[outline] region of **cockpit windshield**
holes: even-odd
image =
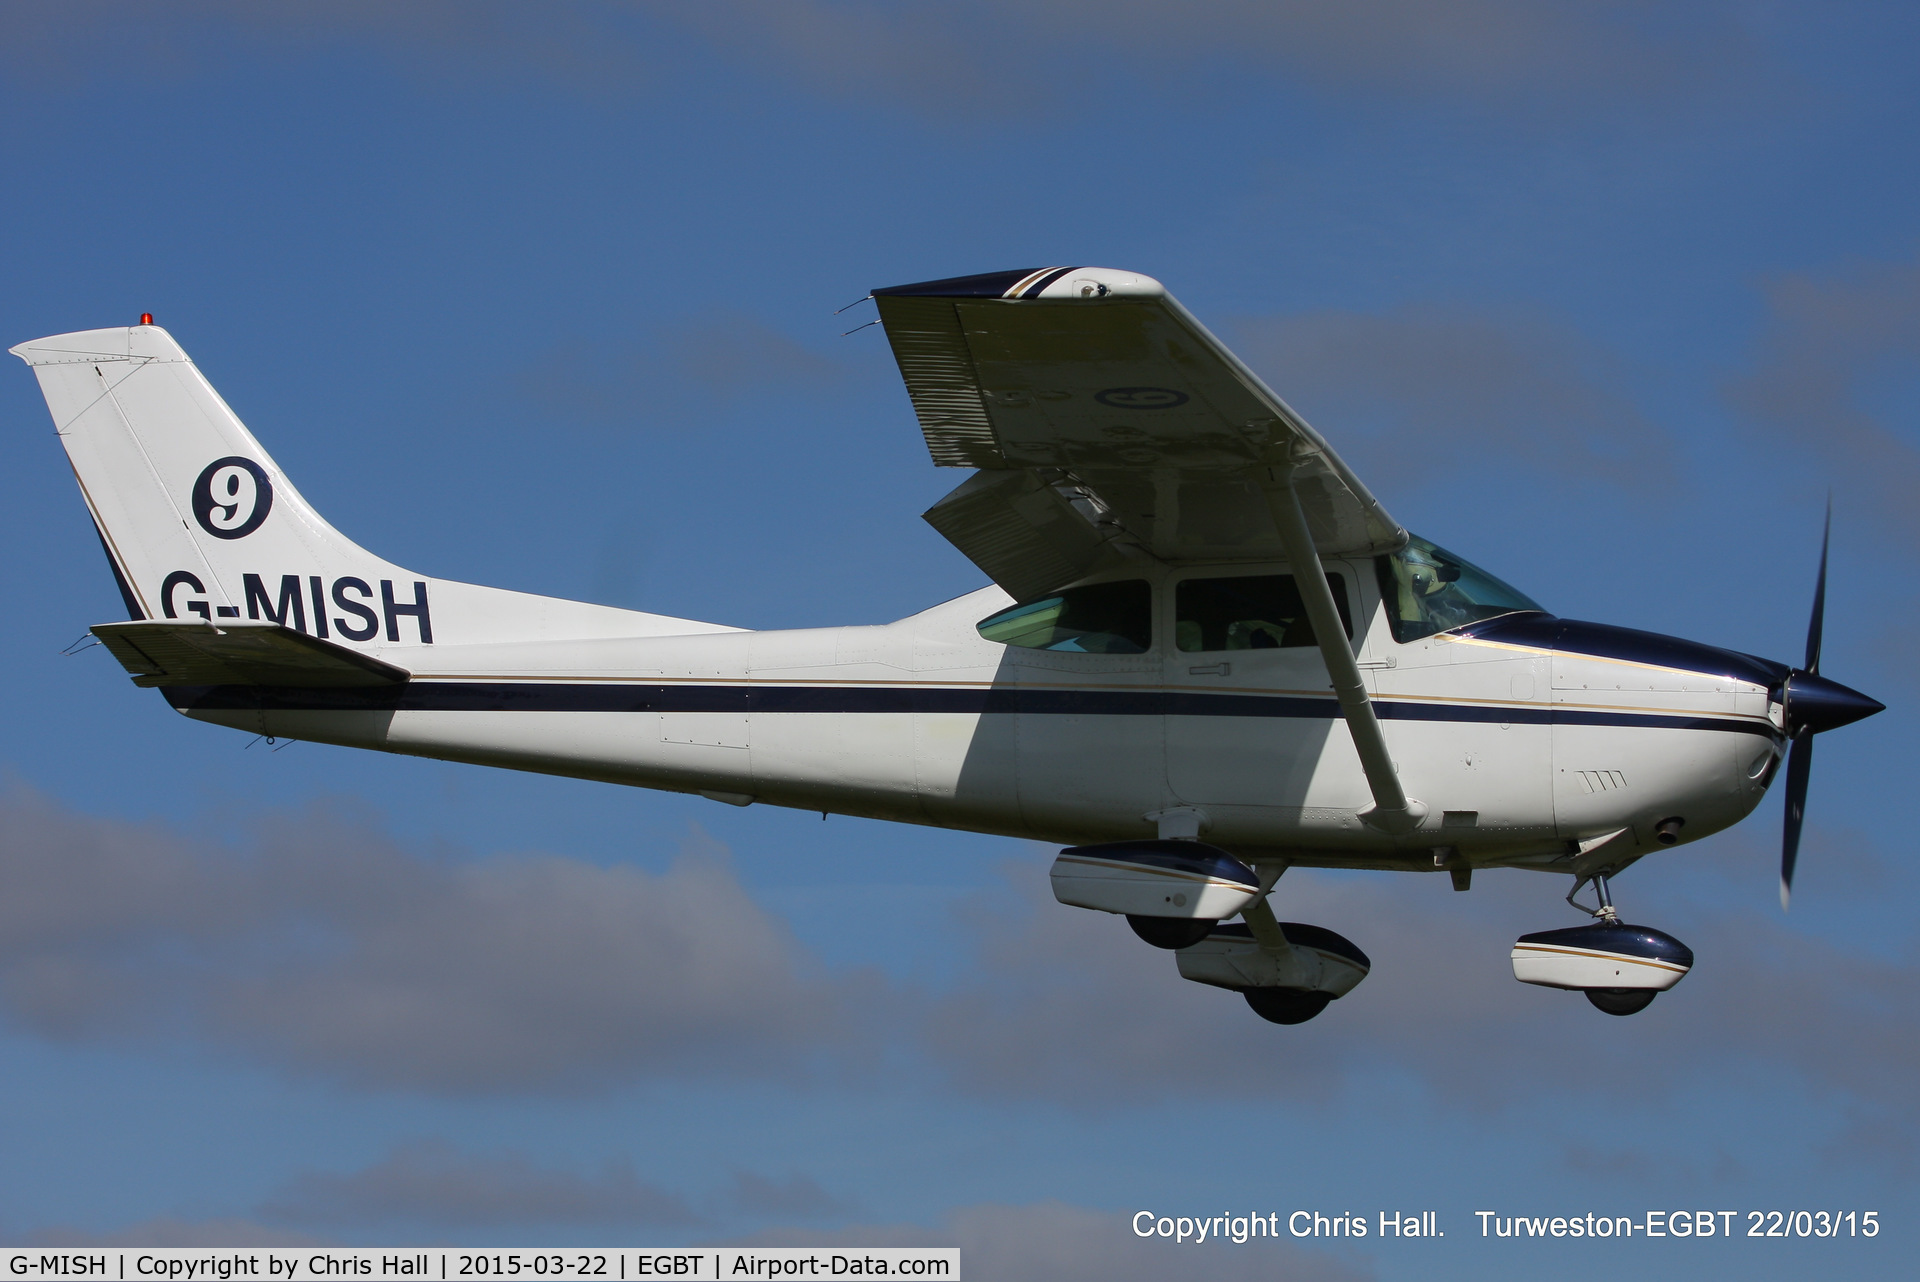
[[[1401,552],[1377,558],[1380,586],[1395,641],[1404,643],[1482,619],[1520,611],[1542,611],[1542,607],[1512,587],[1470,563],[1415,535]]]

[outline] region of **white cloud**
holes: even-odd
[[[326,811],[267,819],[245,850],[213,849],[164,830],[76,816],[21,790],[0,801],[0,881],[11,888],[0,904],[0,1012],[56,1040],[187,1030],[294,1070],[364,1085],[442,1092],[579,1090],[656,1076],[717,1075],[800,1078],[839,1047],[861,1045],[861,1013],[877,1009],[875,977],[827,973],[740,886],[723,849],[695,838],[665,874],[532,854],[464,862],[423,856]]]
[[[170,1217],[159,1217],[105,1232],[56,1225],[24,1236],[19,1244],[34,1247],[129,1247],[162,1248],[221,1247],[295,1248],[327,1244],[327,1240],[307,1233],[245,1219],[225,1218],[186,1220]]]
[[[1836,1149],[1905,1167],[1920,1135],[1920,1111],[1906,1086],[1920,1066],[1920,957],[1885,958],[1828,944],[1775,914],[1688,905],[1669,916],[1658,905],[1677,897],[1655,878],[1650,860],[1614,886],[1625,911],[1680,935],[1698,955],[1694,974],[1643,1013],[1624,1020],[1600,1014],[1576,994],[1519,985],[1512,979],[1507,952],[1518,934],[1578,923],[1561,902],[1563,879],[1510,870],[1482,871],[1469,894],[1455,894],[1439,876],[1317,877],[1307,870],[1290,871],[1273,896],[1279,917],[1325,925],[1353,939],[1374,961],[1370,978],[1308,1025],[1281,1028],[1259,1021],[1236,996],[1180,980],[1171,957],[1139,945],[1119,919],[1052,905],[1040,863],[1009,867],[1010,890],[981,908],[981,960],[971,980],[927,1010],[925,1040],[958,1089],[983,1095],[1040,1098],[1083,1110],[1179,1096],[1203,1065],[1209,1092],[1313,1101],[1333,1098],[1364,1074],[1399,1073],[1452,1104],[1490,1114],[1570,1091],[1630,1104],[1682,1095],[1708,1076],[1730,1084],[1781,1070],[1860,1120]],[[1765,884],[1770,856],[1729,836],[1682,856],[1693,863],[1723,857]]]
[[[401,1145],[368,1167],[347,1173],[309,1172],[296,1176],[257,1209],[265,1220],[309,1227],[321,1226],[359,1233],[398,1226],[425,1226],[435,1230],[467,1230],[514,1226],[689,1226],[701,1219],[681,1196],[639,1178],[629,1161],[608,1161],[596,1173],[584,1174],[541,1166],[522,1153],[477,1154],[438,1140],[421,1140]]]
[[[1785,1072],[1859,1121],[1845,1151],[1897,1163],[1920,1129],[1907,1085],[1920,1065],[1920,960],[1833,945],[1773,914],[1716,906],[1714,893],[1661,913],[1676,897],[1642,865],[1615,887],[1627,909],[1681,935],[1701,960],[1682,986],[1630,1020],[1601,1016],[1576,995],[1516,985],[1505,957],[1515,935],[1571,922],[1557,877],[1484,871],[1466,896],[1438,877],[1287,875],[1274,897],[1280,916],[1335,928],[1373,956],[1372,976],[1310,1024],[1284,1029],[1257,1020],[1237,996],[1180,980],[1170,955],[1141,945],[1118,918],[1063,908],[1050,899],[1041,858],[1008,864],[1006,887],[980,896],[969,912],[976,952],[957,985],[929,993],[823,967],[746,894],[722,853],[695,843],[662,875],[551,856],[428,858],[327,813],[274,817],[241,849],[190,842],[164,829],[82,818],[19,790],[0,805],[0,1013],[53,1040],[194,1036],[300,1075],[438,1094],[580,1092],[649,1080],[736,1075],[841,1086],[860,1083],[882,1056],[927,1065],[929,1089],[1095,1110],[1179,1097],[1203,1064],[1213,1094],[1332,1100],[1363,1076],[1397,1072],[1457,1104],[1492,1114],[1553,1089],[1654,1100],[1692,1090],[1703,1076]],[[742,1176],[708,1198],[714,1216],[745,1208],[792,1217],[834,1214],[832,1198],[803,1177]],[[454,1159],[420,1149],[350,1177],[313,1177],[300,1196],[314,1208],[384,1180],[451,1180]],[[656,1193],[612,1175],[553,1177],[574,1196],[637,1208]],[[1689,867],[1739,863],[1763,883],[1771,856],[1731,834],[1684,856]],[[537,1176],[506,1159],[464,1196]]]

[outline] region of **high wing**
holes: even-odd
[[[1288,471],[1320,554],[1369,556],[1403,546],[1407,535],[1315,431],[1150,277],[1103,268],[1048,268],[931,281],[872,291],[935,464],[981,469],[924,515],[929,522],[1015,598],[1028,599],[1144,555],[1169,563],[1288,559],[1271,508]]]
[[[350,649],[279,624],[222,620],[220,624],[165,620],[95,625],[91,630],[142,687],[245,685],[249,686],[319,688],[395,686],[405,684],[411,675],[405,670]]]

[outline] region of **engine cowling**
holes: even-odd
[[[1062,850],[1050,870],[1055,899],[1064,904],[1135,917],[1219,920],[1236,915],[1259,894],[1259,879],[1252,869],[1221,849],[1196,841],[1151,839],[1075,847]]]

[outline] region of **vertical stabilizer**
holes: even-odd
[[[10,349],[33,368],[132,615],[145,619],[270,620],[318,637],[371,647],[679,633],[727,630],[685,620],[432,579],[375,557],[333,528],[308,504],[164,328],[147,324],[57,335]]]

